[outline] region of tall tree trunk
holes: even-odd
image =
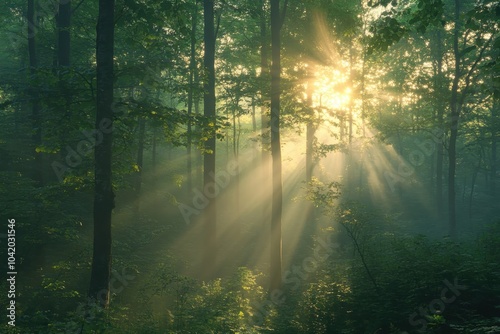
[[[496,195],[497,175],[496,177],[498,167],[497,148],[498,139],[499,133],[498,126],[500,125],[499,112],[500,104],[500,100],[496,95],[494,97],[493,105],[491,111],[492,136],[491,151],[491,158],[490,181],[490,191],[493,196]]]
[[[256,109],[255,100],[254,96],[252,96],[251,101],[251,105],[252,109],[251,110],[252,128],[253,134],[255,134],[257,130],[256,117]]]
[[[69,81],[65,80],[64,76],[68,77],[68,73],[64,73],[63,69],[69,68],[70,64],[70,34],[71,12],[71,0],[67,0],[65,1],[59,1],[58,10],[56,15],[57,37],[57,48],[56,52],[57,56],[57,67],[55,70],[58,75],[59,85],[59,93],[63,102],[62,111],[62,120],[60,123],[60,132],[59,132],[61,147],[66,147],[67,141],[66,129],[69,129],[71,119],[70,114],[72,98],[69,85]],[[61,148],[61,154],[65,151]]]
[[[353,42],[351,39],[349,42],[349,76],[348,87],[350,90],[349,94],[348,111],[348,145],[349,149],[348,153],[345,158],[346,162],[345,171],[346,177],[345,179],[347,183],[346,191],[346,195],[349,197],[354,189],[354,167],[353,169],[354,155],[352,149],[353,130],[353,126],[354,98],[353,100],[354,92],[354,78],[353,67],[354,61],[353,46]]]
[[[308,183],[312,180],[312,176],[314,167],[314,148],[315,136],[316,128],[314,122],[313,97],[313,75],[312,71],[311,71],[307,85],[307,97],[306,102],[307,108],[308,120],[306,126],[306,182]]]
[[[284,16],[280,12],[279,0],[271,0],[271,29],[272,51],[271,84],[271,143],[272,165],[272,185],[273,183],[271,218],[271,256],[270,285],[271,291],[280,288],[282,281],[282,242],[281,231],[282,209],[282,167],[281,156],[280,133],[280,97],[281,89],[280,84],[281,78],[280,51],[281,47],[280,32]],[[286,1],[283,10],[286,10]]]
[[[441,138],[444,130],[444,120],[445,106],[443,102],[442,96],[444,92],[442,65],[443,65],[442,36],[442,32],[440,29],[436,32],[435,43],[436,76],[435,87],[434,89],[436,93],[435,100],[436,101],[438,133],[440,137],[437,142],[436,163],[436,210],[440,216],[443,212],[443,172],[444,150],[443,142]]]
[[[110,299],[111,247],[111,217],[114,206],[114,193],[112,187],[112,136],[113,114],[112,110],[113,96],[113,74],[114,36],[114,0],[99,0],[99,12],[97,28],[96,51],[97,77],[97,96],[96,131],[103,136],[101,144],[95,146],[95,186],[94,209],[94,233],[92,267],[89,291],[89,297],[93,299],[103,307],[108,307]]]
[[[32,135],[33,153],[34,157],[33,176],[34,181],[40,186],[43,185],[43,162],[41,153],[37,152],[37,148],[41,146],[42,142],[42,132],[41,111],[37,87],[30,87],[30,97],[32,101],[31,106],[33,132]],[[29,59],[30,73],[32,77],[36,76],[38,64],[37,59],[35,39],[36,32],[35,9],[35,5],[34,0],[28,0],[28,8],[27,12],[28,26],[28,43]]]
[[[135,210],[137,214],[140,209],[140,202],[142,186],[143,174],[143,162],[144,148],[145,130],[146,120],[141,116],[139,120],[139,132],[137,157],[136,162],[138,169],[136,176],[135,183]]]
[[[191,28],[190,44],[190,53],[189,76],[188,99],[188,115],[189,119],[192,116],[194,87],[193,85],[194,77],[194,73],[196,69],[196,34],[197,28],[198,0],[195,0],[193,8]],[[193,188],[192,158],[192,125],[190,120],[187,125],[187,188],[189,195]]]
[[[350,40],[349,45],[349,90],[350,88],[349,103],[348,107],[349,109],[349,114],[348,119],[349,125],[349,129],[348,140],[350,146],[352,142],[353,132],[353,114],[354,102],[353,98],[354,90],[353,80],[354,82],[353,65],[353,42],[354,41]],[[351,153],[348,158],[350,160]]]
[[[472,175],[471,186],[469,198],[469,219],[472,219],[472,210],[474,191],[477,177],[479,173],[481,164],[482,162],[482,158],[480,158],[478,163],[476,167],[474,169]]]
[[[260,0],[261,9],[260,24],[260,79],[260,85],[261,113],[260,117],[261,123],[261,169],[260,169],[262,180],[269,180],[271,176],[270,163],[270,120],[267,112],[268,110],[266,105],[269,98],[269,88],[268,84],[270,80],[268,58],[269,49],[267,28],[268,20],[268,12],[266,9],[266,0]],[[270,203],[263,201],[261,211],[262,215],[261,222],[262,229],[267,229],[270,221]],[[264,183],[263,186],[263,194],[269,194],[272,192],[272,185]]]
[[[267,92],[267,84],[269,76],[268,51],[267,26],[267,18],[266,14],[265,1],[261,0],[261,11],[260,34],[261,51],[260,54],[261,71],[260,75],[261,79],[261,129],[262,151],[262,161],[264,170],[267,171],[266,165],[267,166],[269,159],[269,150],[270,124],[270,120],[267,114],[267,110],[265,103],[268,97]]]
[[[234,181],[234,206],[233,213],[238,217],[240,213],[239,210],[239,192],[240,194],[239,176],[240,171],[239,168],[239,147],[240,125],[239,116],[235,115],[238,108],[238,102],[237,103],[236,107],[232,111],[233,135],[233,156],[236,162],[236,169],[235,173],[236,173]],[[238,226],[237,231],[239,238],[241,230],[240,226]],[[236,120],[238,117],[238,127],[236,121]],[[237,102],[240,97],[236,97]]]
[[[313,107],[314,77],[314,71],[311,67],[308,78],[306,93],[307,95],[306,104],[308,119],[306,126],[306,181],[307,187],[310,187],[310,183],[312,180],[315,164],[314,153],[314,148],[316,139],[315,135],[316,131],[315,118],[315,113]],[[306,220],[305,224],[307,232],[312,236],[316,232],[315,219],[315,207],[311,201],[306,202]]]
[[[155,171],[156,173],[157,154],[157,130],[156,126],[152,126],[153,128],[152,148],[152,171],[155,178],[156,176]]]
[[[204,60],[205,75],[204,88],[204,116],[215,122],[216,112],[215,81],[215,69],[214,65],[215,59],[215,44],[214,9],[214,0],[204,0],[204,41],[205,45]],[[215,268],[216,260],[216,199],[215,197],[210,200],[205,212],[204,217],[205,234],[204,271],[206,275],[210,275],[210,272]],[[205,144],[204,161],[204,186],[205,192],[215,185],[214,175],[215,177],[216,140],[215,125],[212,129],[209,137]]]
[[[200,115],[200,98],[199,89],[200,85],[199,78],[199,72],[196,66],[194,73],[194,82],[193,84],[196,89],[194,92],[194,111],[195,115]],[[196,171],[196,176],[195,178],[197,186],[202,186],[203,180],[202,181],[203,176],[202,175],[203,159],[201,151],[198,147],[195,151]],[[196,123],[195,128],[195,132],[198,133],[200,132],[200,128],[198,123]]]
[[[453,48],[455,64],[454,73],[454,78],[451,91],[450,110],[450,126],[449,159],[448,182],[448,200],[449,222],[449,232],[451,237],[456,237],[456,187],[455,183],[456,167],[456,146],[458,134],[458,122],[460,114],[460,108],[458,94],[458,88],[460,77],[460,68],[461,58],[459,48],[459,36],[460,28],[459,24],[460,16],[460,0],[455,0],[455,14],[454,16],[455,24],[453,40]]]
[[[66,67],[70,65],[70,33],[71,11],[71,0],[66,0],[64,1],[59,1],[59,7],[58,12],[56,18],[57,22],[58,40],[58,46],[57,53],[58,65]]]

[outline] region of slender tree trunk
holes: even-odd
[[[265,1],[261,0],[261,19],[260,26],[261,50],[260,54],[261,70],[260,76],[261,78],[261,129],[262,151],[262,156],[263,168],[267,171],[266,165],[267,166],[269,159],[269,150],[270,124],[270,120],[267,114],[267,109],[265,105],[268,96],[266,92],[267,90],[267,84],[269,76],[268,51],[267,26],[267,19],[265,5]]]
[[[204,82],[204,116],[215,122],[216,110],[215,83],[215,69],[214,65],[215,59],[215,42],[214,13],[214,0],[204,0],[204,40],[205,44],[204,63],[206,80]],[[216,198],[214,197],[209,202],[204,214],[205,238],[204,267],[206,275],[209,276],[211,271],[215,268],[216,260]],[[216,139],[215,127],[213,127],[209,137],[205,145],[206,150],[204,154],[204,189],[209,189],[215,184],[214,175],[215,177]]]
[[[280,11],[279,0],[271,0],[271,28],[272,50],[271,85],[271,143],[272,165],[272,182],[273,186],[272,199],[271,226],[271,286],[270,284],[271,291],[280,288],[282,281],[282,242],[281,231],[282,209],[282,167],[281,156],[280,133],[280,100],[281,86],[280,88],[281,74],[280,53],[281,49],[280,32],[283,21]]]
[[[339,139],[342,144],[344,140],[345,128],[345,123],[344,125],[345,119],[345,114],[344,116],[345,111],[342,109],[338,111],[339,119]]]
[[[156,162],[157,156],[157,128],[155,127],[153,127],[152,149],[152,168],[153,174],[156,178],[156,173],[155,175],[156,170],[156,166],[157,160]]]
[[[58,65],[66,67],[70,65],[70,33],[71,11],[71,0],[67,0],[63,1],[59,1],[59,7],[56,19],[57,23],[58,39],[58,46],[57,53]]]
[[[272,191],[272,185],[265,182],[271,178],[270,153],[270,121],[266,104],[269,98],[269,84],[270,78],[269,71],[268,56],[269,50],[267,26],[268,22],[268,17],[265,0],[260,0],[261,7],[260,26],[260,66],[261,70],[260,77],[260,85],[261,113],[260,117],[261,123],[261,168],[260,170],[262,179],[264,182],[262,186],[264,194],[270,194]],[[270,203],[266,201],[262,201],[262,212],[261,224],[262,229],[267,229],[270,222]]]
[[[436,208],[439,215],[443,214],[443,172],[444,148],[442,139],[442,134],[444,130],[444,118],[445,106],[443,102],[442,94],[444,93],[443,76],[442,68],[443,62],[442,39],[442,33],[440,29],[436,33],[435,43],[436,47],[435,55],[436,63],[436,73],[435,90],[436,94],[435,98],[437,111],[437,118],[438,132],[440,137],[437,142],[436,163]]]
[[[251,105],[252,109],[251,113],[252,123],[252,130],[254,134],[255,134],[257,130],[256,117],[256,111],[255,100],[254,96],[252,96]]]
[[[42,130],[41,111],[37,87],[30,87],[31,106],[33,133],[32,132],[33,153],[34,157],[33,176],[34,181],[41,187],[43,184],[43,162],[41,153],[37,152],[37,148],[41,146],[42,142]],[[28,26],[28,43],[29,59],[30,73],[32,77],[36,76],[38,64],[37,59],[35,39],[36,32],[35,5],[34,0],[28,0],[28,8],[27,12]]]
[[[64,73],[63,69],[67,70],[70,66],[70,34],[71,12],[71,0],[66,0],[64,1],[59,1],[58,10],[56,17],[57,33],[57,67],[56,71],[58,74],[60,96],[63,104],[62,111],[63,120],[60,124],[60,136],[61,148],[66,146],[67,140],[67,135],[65,129],[67,129],[71,120],[70,114],[72,98],[68,79],[67,81],[64,76],[68,77],[68,73]],[[61,149],[61,154],[65,151]]]
[[[353,106],[354,108],[353,99],[353,94],[354,90],[353,83],[354,80],[353,75],[354,77],[353,70],[353,50],[352,41],[351,39],[349,46],[349,88],[351,91],[349,97],[349,114],[348,118],[349,124],[349,144],[350,146],[352,142],[353,132]]]
[[[314,71],[312,68],[308,76],[307,89],[306,91],[307,95],[306,104],[308,119],[306,126],[306,181],[307,187],[310,187],[310,182],[312,181],[315,164],[314,154],[314,150],[316,138],[315,135],[316,131],[315,114],[313,107],[314,77]],[[306,202],[306,230],[311,236],[316,232],[315,217],[315,207],[311,201]]]
[[[460,29],[459,25],[460,15],[460,0],[455,0],[455,25],[453,41],[453,49],[455,62],[454,77],[451,93],[450,110],[450,126],[449,159],[448,182],[448,200],[449,222],[449,232],[451,237],[456,237],[456,187],[455,183],[456,167],[456,146],[458,134],[458,124],[460,112],[460,108],[458,94],[458,88],[460,77],[460,63],[461,61],[459,47],[459,35]]]
[[[490,191],[493,196],[496,195],[497,175],[496,177],[498,164],[497,151],[498,136],[499,134],[498,125],[500,125],[500,121],[498,113],[500,105],[498,97],[494,97],[493,105],[491,110],[492,126],[492,131],[491,158],[490,183]]]
[[[365,118],[366,117],[365,113],[366,91],[366,87],[365,83],[366,77],[366,55],[365,48],[363,45],[362,54],[362,63],[361,84],[361,110],[362,130],[362,134],[364,139],[366,137]],[[363,36],[366,36],[366,30],[364,22],[363,25]]]
[[[97,73],[97,97],[96,130],[102,134],[102,143],[95,146],[95,186],[94,209],[94,233],[92,267],[89,291],[89,296],[103,307],[108,307],[110,299],[111,247],[111,218],[114,205],[114,193],[112,187],[112,136],[113,114],[112,110],[113,96],[113,74],[114,36],[114,0],[99,0],[99,12],[97,28],[96,53]]]
[[[307,107],[308,119],[306,126],[306,182],[308,183],[312,180],[312,176],[314,167],[314,150],[315,136],[316,128],[314,122],[313,97],[313,78],[311,72],[307,86],[307,96],[306,103]]]
[[[136,162],[138,169],[136,176],[135,183],[135,210],[137,214],[140,209],[140,202],[142,186],[143,174],[143,166],[144,146],[145,128],[146,122],[144,118],[140,116],[139,123],[139,132],[137,158]]]
[[[478,164],[474,170],[472,176],[471,184],[471,188],[469,198],[469,219],[472,219],[472,209],[474,192],[477,176],[479,172],[482,158],[481,160],[478,162]]]
[[[353,44],[352,39],[349,43],[349,84],[348,86],[350,90],[349,96],[348,109],[348,139],[349,153],[345,156],[346,161],[346,165],[345,169],[347,185],[346,190],[346,195],[350,197],[350,195],[354,189],[354,170],[353,165],[354,157],[354,153],[352,150],[353,128],[353,124],[354,100],[353,98],[354,94],[354,83],[353,64],[354,60],[353,49]]]
[[[239,166],[239,147],[240,125],[239,116],[236,115],[236,111],[238,108],[238,102],[232,112],[233,130],[233,156],[236,162],[236,173],[234,181],[234,209],[233,211],[236,215],[236,217],[239,217],[240,213],[239,209],[240,205],[240,197],[239,199],[240,194],[239,173],[240,173]],[[238,226],[237,231],[237,237],[239,238],[241,235],[241,226]],[[240,101],[239,100],[239,97],[236,97],[236,101]]]
[[[191,49],[190,50],[189,78],[188,99],[188,116],[190,119],[192,115],[193,105],[193,101],[194,87],[193,83],[194,79],[194,73],[196,69],[196,42],[197,20],[197,15],[198,11],[197,0],[195,0],[195,5],[193,8],[191,28],[190,45]],[[192,158],[192,125],[190,120],[187,125],[187,188],[189,195],[193,188]]]
[[[202,171],[203,163],[203,159],[201,151],[198,147],[195,151],[196,171],[196,186],[202,186],[203,180]],[[194,75],[194,86],[196,89],[194,92],[194,111],[196,115],[200,115],[200,95],[198,91],[200,85],[198,68],[195,68]],[[200,132],[200,128],[198,123],[196,123],[195,128],[195,132],[198,133]]]

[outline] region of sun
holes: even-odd
[[[312,102],[313,106],[321,120],[320,124],[320,128],[325,128],[328,134],[332,134],[343,140],[348,140],[350,144],[355,135],[361,130],[364,136],[364,129],[365,123],[362,116],[362,110],[353,90],[349,72],[344,65],[340,68],[324,67],[317,66],[315,73],[315,79],[313,82],[314,90]]]
[[[338,70],[326,69],[316,72],[316,79],[314,83],[316,97],[313,102],[315,107],[321,107],[333,110],[339,110],[349,108],[351,101],[351,95],[352,91],[348,83],[348,78],[345,74]]]

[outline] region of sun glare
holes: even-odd
[[[325,71],[316,73],[317,80],[314,83],[316,94],[314,101],[314,107],[322,107],[334,110],[348,109],[351,98],[351,90],[348,86],[346,76],[341,72],[337,70],[328,71],[326,68]]]

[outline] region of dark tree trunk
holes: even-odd
[[[442,66],[443,64],[442,37],[441,29],[436,32],[435,43],[436,51],[435,49],[436,72],[435,89],[436,95],[435,97],[437,113],[438,136],[436,143],[437,148],[436,153],[436,210],[440,216],[443,212],[443,172],[444,148],[442,138],[444,130],[444,120],[445,106],[443,102],[443,98],[444,90]]]
[[[266,9],[266,0],[260,0],[261,9],[260,24],[260,67],[261,71],[260,76],[260,93],[261,105],[260,109],[261,133],[261,164],[260,169],[262,180],[269,180],[271,177],[270,154],[270,122],[267,104],[269,100],[269,82],[270,80],[268,58],[269,50],[267,23],[268,25],[268,12]],[[261,210],[261,225],[262,229],[267,229],[270,222],[270,203],[263,200]],[[263,194],[269,194],[272,192],[272,185],[264,182],[263,185]]]
[[[192,115],[193,106],[194,84],[193,86],[194,78],[194,73],[196,69],[196,35],[197,27],[198,1],[196,0],[195,1],[193,8],[191,28],[190,44],[190,53],[189,76],[188,99],[188,116],[191,117]],[[193,188],[192,158],[192,123],[189,121],[187,125],[187,190],[190,195]]]
[[[153,175],[156,176],[155,171],[156,173],[157,154],[157,128],[155,127],[153,127],[152,149],[152,167]]]
[[[456,146],[458,134],[458,122],[460,114],[460,108],[458,94],[458,88],[460,77],[460,65],[459,36],[460,29],[459,25],[460,15],[460,0],[455,0],[455,25],[453,41],[453,48],[455,64],[454,73],[454,78],[451,91],[450,110],[450,126],[449,159],[448,182],[448,200],[449,222],[449,233],[451,237],[456,237],[456,187],[455,183],[456,167]]]
[[[138,147],[136,163],[138,168],[135,181],[135,210],[137,214],[140,209],[140,202],[142,186],[143,174],[143,167],[144,145],[146,121],[143,117],[140,117],[139,122],[139,130]]]
[[[42,186],[43,184],[43,162],[41,153],[37,152],[37,148],[41,146],[42,142],[42,132],[41,111],[37,87],[30,87],[32,120],[33,132],[32,137],[34,161],[33,172],[33,178],[37,185]],[[37,62],[36,47],[35,42],[36,28],[34,0],[28,0],[28,8],[27,12],[28,26],[28,43],[29,59],[30,73],[32,77],[36,76],[38,64]]]
[[[308,119],[306,126],[306,182],[308,183],[312,180],[312,176],[314,167],[314,150],[315,136],[316,128],[314,122],[314,114],[312,98],[313,92],[313,87],[312,72],[307,85],[307,101],[306,99]]]
[[[203,162],[203,158],[201,150],[198,147],[195,151],[196,171],[196,178],[195,178],[197,186],[202,186],[203,180],[202,172]],[[196,93],[195,98],[194,107],[196,115],[200,115],[200,99]],[[199,80],[198,71],[196,71],[195,74],[195,81],[194,81],[197,88],[199,85]],[[196,133],[199,133],[200,129],[199,130],[199,125],[196,125],[195,128]]]
[[[58,73],[59,79],[59,91],[62,103],[62,114],[63,118],[60,124],[60,138],[61,148],[66,146],[67,142],[66,132],[65,129],[69,128],[71,104],[72,99],[70,90],[69,83],[65,78],[69,74],[62,72],[63,68],[69,68],[70,64],[70,34],[71,12],[71,0],[66,0],[64,1],[59,1],[58,10],[56,17],[57,33],[57,68],[54,70]],[[61,154],[65,151],[61,149]]]
[[[497,171],[498,162],[497,153],[497,147],[499,132],[498,126],[500,125],[500,122],[498,113],[500,105],[499,98],[495,96],[494,98],[493,105],[491,111],[492,136],[491,153],[491,159],[490,182],[490,191],[493,196],[496,195],[497,175],[496,177]]]
[[[261,51],[260,53],[261,71],[260,75],[261,79],[261,130],[262,152],[262,156],[263,168],[267,171],[266,165],[267,166],[269,159],[270,121],[265,104],[268,97],[267,91],[268,89],[267,83],[269,79],[268,49],[267,28],[267,18],[265,5],[265,1],[261,0],[261,11],[260,34]]]
[[[94,234],[92,267],[89,292],[89,297],[95,300],[100,306],[105,307],[109,306],[110,296],[111,249],[111,217],[114,206],[114,193],[112,187],[112,135],[113,113],[112,109],[113,97],[113,65],[114,43],[114,0],[99,0],[99,14],[97,28],[96,53],[97,73],[97,101],[96,130],[102,134],[102,142],[95,146],[95,186],[94,209]]]
[[[314,71],[312,68],[308,76],[307,88],[306,92],[307,96],[306,104],[308,119],[306,126],[306,183],[308,188],[312,179],[315,165],[314,152],[314,148],[316,139],[315,135],[316,131],[315,114],[313,107],[313,90],[314,92],[313,80]],[[312,236],[315,232],[316,227],[315,224],[315,208],[312,202],[308,201],[306,205],[306,229],[310,235]]]
[[[232,111],[233,135],[233,156],[236,162],[237,167],[235,173],[236,173],[234,181],[234,206],[233,213],[235,213],[236,217],[239,217],[239,202],[240,204],[239,193],[240,186],[239,177],[239,148],[240,126],[240,122],[239,117],[236,113],[238,108],[238,102],[236,106]],[[239,238],[241,230],[238,225],[236,232],[237,231]],[[238,118],[238,127],[236,121]],[[240,97],[236,97],[237,101]]]
[[[255,134],[257,130],[256,117],[256,109],[254,96],[252,96],[251,105],[252,109],[251,113],[252,123],[252,128],[253,134]]]
[[[282,281],[282,240],[281,231],[282,209],[282,167],[281,156],[280,133],[280,97],[281,89],[280,85],[281,77],[280,51],[281,47],[280,32],[283,21],[283,16],[280,12],[279,0],[271,0],[271,29],[272,51],[271,84],[271,143],[272,165],[272,182],[273,186],[272,197],[271,222],[271,254],[270,287],[272,291],[281,287]],[[284,8],[286,10],[286,2]]]
[[[70,33],[71,11],[71,0],[67,0],[63,1],[59,1],[59,6],[58,13],[56,18],[57,22],[58,38],[58,42],[57,57],[59,66],[70,66]]]
[[[349,111],[348,121],[349,123],[348,138],[349,146],[352,142],[353,132],[353,113],[354,101],[352,97],[353,95],[354,90],[353,83],[354,79],[353,68],[353,50],[352,41],[351,39],[349,46],[349,89],[351,90],[349,98],[349,106],[348,104]],[[350,154],[348,158],[350,161]]]
[[[215,82],[215,69],[214,65],[215,59],[215,44],[214,9],[214,0],[204,0],[204,41],[205,45],[204,62],[205,73],[204,90],[204,116],[215,121],[216,111]],[[210,200],[204,213],[205,239],[204,266],[206,275],[210,275],[215,268],[216,260],[216,199],[215,197]],[[216,138],[215,127],[213,127],[209,137],[205,144],[204,163],[204,189],[210,189],[215,183],[214,177],[215,173],[216,143]]]
[[[474,170],[473,169],[471,184],[471,188],[469,198],[469,219],[472,219],[472,213],[473,199],[476,182],[476,180],[480,170],[481,162],[482,158],[481,158],[478,163]]]

